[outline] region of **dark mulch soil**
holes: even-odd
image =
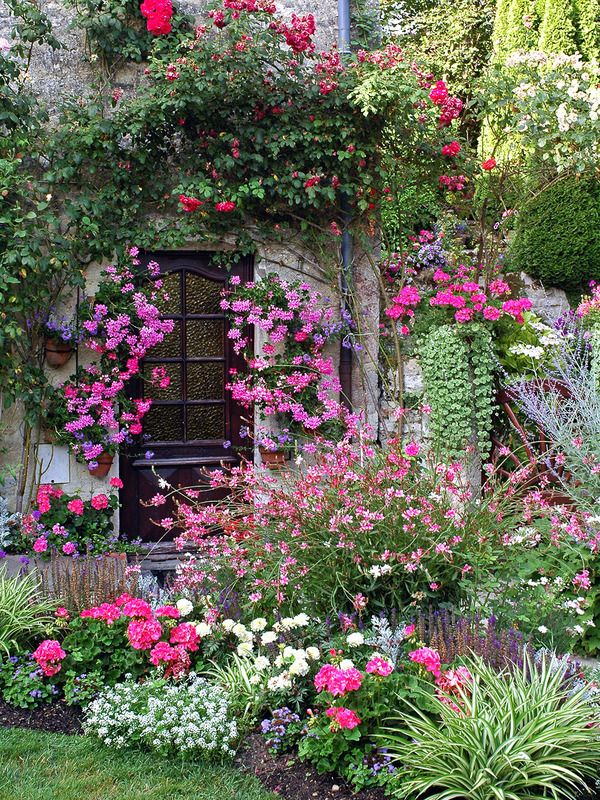
[[[66,705],[63,701],[56,702],[33,709],[22,709],[0,700],[0,727],[17,727],[44,731],[54,733],[77,734],[83,733],[81,722],[82,714],[79,708]]]
[[[301,761],[291,753],[276,755],[270,752],[259,733],[249,736],[236,758],[236,763],[240,766],[256,775],[267,788],[289,800],[355,800],[384,800],[384,793],[378,790],[372,790],[356,793],[343,781],[329,774],[319,775],[316,770],[306,763]]]

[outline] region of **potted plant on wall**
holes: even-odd
[[[54,368],[59,368],[67,363],[71,357],[77,344],[77,324],[75,319],[60,318],[50,314],[43,324],[44,346],[44,352],[45,362],[50,366]]]

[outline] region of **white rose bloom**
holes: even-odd
[[[273,631],[265,631],[261,636],[261,644],[265,645],[273,643],[277,640],[277,634]]]
[[[182,617],[183,616],[188,616],[193,610],[193,604],[187,599],[183,598],[177,601],[176,606]]]
[[[364,644],[364,635],[360,632],[354,632],[349,634],[346,640],[348,645],[351,647],[357,647]]]
[[[227,632],[231,632],[233,628],[234,628],[236,624],[234,620],[230,619],[225,619],[222,624],[223,629]]]
[[[242,641],[237,647],[237,651],[238,655],[242,656],[250,654],[252,651],[252,643],[247,641]]]
[[[309,646],[306,650],[307,656],[310,660],[315,661],[320,658],[320,652],[318,648],[314,646]]]
[[[355,666],[354,665],[353,661],[349,659],[345,659],[340,662],[340,666],[339,664],[341,670],[346,670],[351,669]]]
[[[196,625],[196,631],[200,637],[204,637],[209,636],[213,628],[208,624],[204,622],[201,622]]]
[[[260,632],[264,630],[267,626],[267,620],[264,618],[255,618],[250,624],[250,629],[254,632]]]

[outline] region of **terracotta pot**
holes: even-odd
[[[260,447],[259,449],[263,465],[272,470],[282,469],[285,465],[285,454],[283,450],[275,451],[271,451]]]
[[[106,476],[110,470],[114,459],[114,456],[108,453],[104,452],[97,457],[98,466],[94,469],[89,471],[90,475],[95,477],[102,478]]]
[[[60,367],[67,363],[73,352],[73,348],[69,343],[52,339],[45,339],[45,355],[46,363],[52,367]]]

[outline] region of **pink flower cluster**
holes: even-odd
[[[82,323],[87,336],[83,343],[101,358],[80,370],[80,374],[66,382],[62,387],[69,419],[62,433],[76,455],[84,459],[92,470],[98,466],[97,458],[104,451],[112,452],[122,444],[142,433],[142,419],[151,407],[151,399],[128,399],[126,383],[140,374],[142,360],[151,348],[162,342],[165,336],[173,330],[173,320],[162,320],[156,302],[164,296],[159,278],[160,268],[156,263],[150,261],[144,275],[145,290],[136,289],[136,281],[141,280],[137,248],[130,248],[131,264],[126,266],[110,266],[105,269],[104,278],[112,293],[132,310],[111,312],[105,303],[97,302],[90,306],[89,317]],[[169,378],[161,373],[156,375],[156,383],[164,388]]]
[[[171,19],[173,15],[173,9],[171,0],[144,0],[140,6],[140,11],[147,21],[147,30],[156,36],[169,34],[172,30]]]
[[[600,316],[600,284],[596,285],[595,282],[591,282],[590,285],[592,290],[591,295],[583,297],[582,300],[578,306],[576,312],[578,317],[586,317],[593,314]]]
[[[173,624],[181,615],[176,607],[171,605],[160,606],[154,610],[145,600],[123,593],[111,603],[105,603],[82,611],[80,615],[82,619],[101,620],[109,626],[120,623],[124,628],[127,639],[132,648],[139,651],[149,651],[149,662],[155,666],[167,666],[165,675],[178,677],[187,672],[191,664],[189,654],[199,649],[201,639],[194,624],[186,622]]]
[[[450,96],[446,85],[444,81],[438,80],[431,89],[429,96],[434,105],[440,107],[440,114],[439,123],[441,127],[447,127],[455,119],[459,117],[463,109],[463,102],[457,97]]]
[[[61,669],[62,665],[62,660],[67,656],[57,640],[47,640],[42,641],[31,656],[36,660],[45,676],[49,677],[58,673]]]
[[[331,730],[346,729],[351,730],[361,724],[361,720],[353,710],[343,707],[332,707],[326,710],[326,715],[333,720],[332,721]]]
[[[457,713],[462,713],[463,710],[461,706],[462,694],[472,685],[473,677],[468,669],[462,666],[442,671],[440,655],[437,650],[427,647],[423,647],[408,654],[410,660],[422,666],[428,672],[434,676],[437,689],[437,696],[444,703],[448,705]]]
[[[344,695],[348,692],[360,689],[363,677],[361,672],[355,668],[342,669],[332,664],[325,664],[319,671],[314,679],[314,684],[318,692],[326,691],[335,697]]]
[[[380,657],[374,657],[366,663],[365,672],[382,677],[386,677],[390,675],[394,668],[392,663]]]

